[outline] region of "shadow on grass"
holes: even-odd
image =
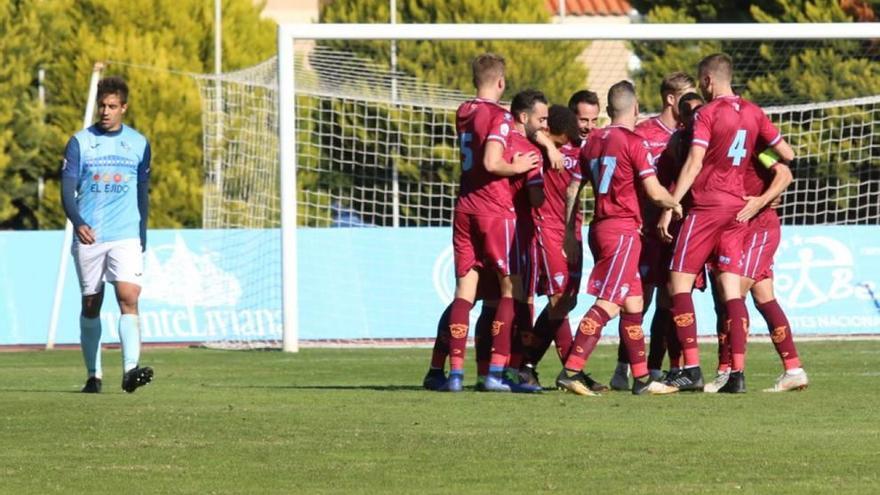
[[[65,389],[61,390],[55,389],[25,389],[17,388],[19,389],[9,388],[0,388],[0,393],[40,393],[63,394],[79,394],[86,395],[88,394],[84,394],[79,390],[75,390]]]

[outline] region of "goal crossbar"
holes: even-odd
[[[709,24],[417,24],[281,24],[278,28],[278,123],[281,190],[282,292],[283,331],[282,350],[293,353],[298,350],[298,310],[296,244],[297,212],[295,75],[294,40],[548,40],[624,40],[647,41],[652,40],[675,41],[700,40],[795,40],[799,39],[842,40],[880,39],[880,23],[713,23]]]

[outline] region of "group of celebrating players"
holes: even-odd
[[[787,164],[795,157],[792,149],[758,106],[733,93],[733,61],[723,53],[705,57],[697,67],[698,81],[683,72],[670,73],[661,84],[662,112],[640,123],[638,99],[632,83],[623,80],[610,87],[607,99],[608,127],[597,128],[600,108],[595,92],[577,91],[566,106],[550,105],[542,92],[527,89],[513,96],[509,110],[498,104],[505,90],[505,60],[488,52],[475,58],[472,67],[477,96],[461,104],[455,116],[462,159],[460,189],[454,212],[453,240],[456,281],[455,298],[440,318],[430,368],[422,384],[429,390],[461,392],[471,307],[478,299],[483,301],[475,332],[478,391],[535,393],[542,390],[535,368],[553,342],[563,368],[554,381],[559,389],[590,397],[610,389],[583,371],[605,325],[619,315],[619,362],[609,385],[639,395],[693,391],[745,393],[744,371],[749,318],[744,299],[750,291],[785,369],[768,391],[800,390],[808,386],[787,319],[773,293],[772,259],[780,241],[780,222],[773,206],[793,178]],[[715,379],[705,383],[701,369],[692,291],[711,284],[716,306],[719,362]],[[572,333],[567,315],[575,306],[581,281],[582,254],[580,194],[589,181],[595,205],[586,240],[595,262],[585,289],[597,299]],[[650,349],[646,352],[642,314],[656,297],[656,308],[650,328]],[[535,319],[533,302],[536,295],[547,295],[548,305]],[[660,371],[668,353],[669,372]]]

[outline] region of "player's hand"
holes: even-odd
[[[676,204],[676,206],[672,209],[673,217],[674,220],[679,220],[683,218],[683,209],[681,205],[682,204]]]
[[[769,203],[769,207],[774,209],[778,207],[782,204],[781,197],[781,195],[775,198]]]
[[[664,209],[659,218],[657,227],[658,233],[660,240],[667,243],[671,243],[673,239],[672,235],[669,231],[669,226],[672,220],[673,213],[672,209]]]
[[[553,170],[560,170],[564,169],[565,163],[563,154],[554,146],[547,150],[548,158]]]
[[[514,155],[512,164],[516,173],[524,173],[536,167],[539,162],[539,156],[534,152],[530,152],[526,154],[518,153]]]
[[[736,217],[736,221],[743,223],[747,222],[759,212],[763,206],[762,201],[759,197],[748,196],[744,196],[743,199],[746,200],[746,204],[738,213]]]
[[[83,224],[76,228],[76,234],[80,243],[87,245],[95,243],[96,239],[95,232],[89,225]]]

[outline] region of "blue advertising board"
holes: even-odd
[[[298,230],[299,337],[304,340],[343,339],[429,338],[434,335],[437,317],[451,300],[454,288],[450,229],[446,228],[337,228]],[[142,337],[145,342],[197,342],[217,340],[275,340],[281,338],[281,269],[278,230],[151,230],[149,247],[145,255],[144,285],[140,302]],[[880,308],[876,297],[880,280],[880,228],[869,226],[820,226],[814,227],[785,227],[775,266],[777,298],[787,313],[796,335],[880,334]],[[46,342],[63,232],[0,232],[0,345],[38,344]],[[56,343],[78,343],[79,290],[72,262],[68,264]],[[697,293],[695,300],[700,335],[714,333],[715,318],[710,295]],[[114,342],[118,309],[109,291],[103,306],[104,342]],[[576,321],[590,305],[593,299],[584,293],[571,317]],[[753,333],[766,332],[766,325],[752,307]],[[540,297],[535,306],[539,312],[545,303]],[[590,257],[587,253],[585,271],[590,269]]]

